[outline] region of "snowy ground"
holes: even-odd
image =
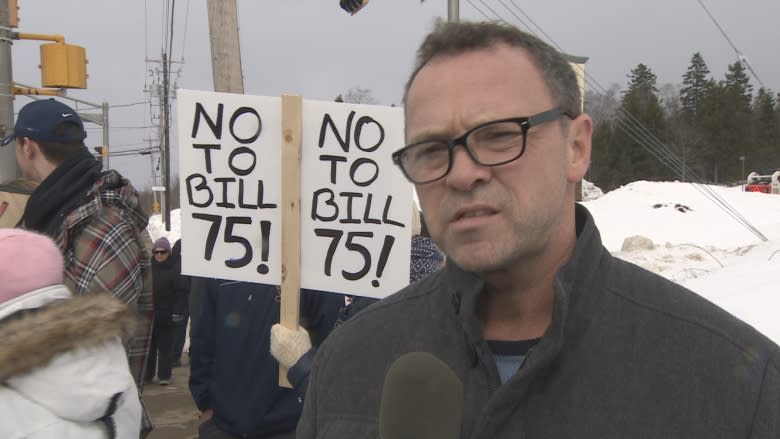
[[[600,230],[605,246],[617,256],[642,266],[689,288],[744,320],[780,344],[780,216],[780,196],[743,192],[739,189],[671,182],[661,183],[639,181],[602,195],[596,190],[592,192],[595,198],[583,203],[592,213]],[[165,232],[159,214],[150,219],[149,231],[153,239],[166,235],[173,242],[180,237],[179,210],[171,214],[171,232]],[[721,206],[706,195],[711,191],[759,230],[768,240],[764,241],[728,214]]]
[[[591,211],[601,232],[605,246],[617,256],[635,263],[685,286],[744,320],[776,342],[780,343],[780,224],[780,195],[741,192],[740,188],[705,187],[684,183],[654,183],[641,181],[632,183],[583,204]],[[704,194],[711,190],[758,229],[769,241],[764,241],[726,213],[721,207]],[[624,239],[633,236],[642,236],[652,241],[654,249],[622,250]]]

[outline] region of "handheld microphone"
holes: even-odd
[[[430,353],[422,352],[411,352],[401,356],[391,365],[384,382],[379,417],[379,430],[381,439],[457,439],[460,435],[461,422],[463,407],[463,384],[451,368]]]

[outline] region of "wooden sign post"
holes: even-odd
[[[177,93],[179,134],[182,238],[189,250],[182,255],[183,274],[280,286],[280,323],[290,330],[298,330],[302,288],[317,294],[333,293],[383,298],[408,284],[412,188],[391,160],[391,153],[403,144],[403,111],[399,108],[302,99],[298,94],[277,97],[181,90]],[[280,384],[289,386],[284,368],[279,371]]]
[[[282,95],[282,203],[281,215],[282,221],[281,282],[280,324],[289,329],[297,330],[299,323],[300,295],[300,253],[300,185],[301,151],[302,137],[301,133],[302,121],[302,98],[298,95]],[[281,387],[292,387],[287,378],[287,369],[280,364],[279,373],[279,381]]]

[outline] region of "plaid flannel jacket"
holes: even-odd
[[[127,348],[131,371],[141,393],[153,322],[153,304],[150,263],[151,241],[145,229],[149,218],[140,208],[138,193],[128,181],[115,171],[111,170],[104,173],[88,192],[82,203],[73,211],[67,215],[54,237],[63,252],[65,265],[65,284],[77,295],[92,293],[110,292],[116,298],[135,307],[140,317],[139,329]]]

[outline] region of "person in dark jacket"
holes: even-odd
[[[178,266],[175,259],[171,255],[171,247],[167,238],[163,237],[155,241],[153,248],[152,277],[154,301],[154,325],[148,363],[146,369],[146,383],[152,383],[156,373],[160,386],[167,386],[171,381],[174,343],[174,331],[184,312],[184,298],[187,294],[187,290],[183,286]]]
[[[177,239],[173,245],[171,251],[171,257],[175,266],[175,271],[178,275],[177,280],[178,284],[177,291],[186,293],[179,296],[182,303],[180,307],[181,314],[176,316],[175,320],[173,340],[172,367],[181,367],[181,358],[186,340],[187,330],[190,318],[189,296],[190,284],[191,280],[190,276],[183,275],[181,271],[182,266],[181,257],[181,239]]]
[[[592,119],[584,113],[577,75],[564,55],[536,37],[503,23],[440,22],[419,47],[416,65],[404,91],[406,146],[392,153],[394,161],[415,186],[429,233],[448,260],[443,269],[365,309],[336,330],[317,351],[297,433],[300,439],[375,439],[381,429],[408,426],[448,432],[451,438],[488,439],[714,438],[780,438],[780,347],[742,321],[680,285],[611,255],[602,243],[594,219],[585,207],[575,202],[575,188],[587,172],[591,157]],[[385,420],[403,412],[403,405],[419,408],[403,420],[384,424],[379,414],[387,371],[410,352],[431,354],[456,376],[446,393],[462,392],[462,412],[444,418],[438,404],[417,405],[415,386],[404,384],[405,392],[391,399],[395,410],[381,410]]]
[[[232,438],[263,439],[293,438],[302,405],[295,390],[279,387],[279,364],[269,353],[270,327],[280,319],[280,295],[278,286],[212,279],[207,279],[206,292],[190,341],[190,389],[197,408],[203,412],[199,429],[199,439]],[[308,330],[314,345],[319,345],[333,328],[338,306],[343,303],[343,295],[303,290],[301,294],[301,325]]]

